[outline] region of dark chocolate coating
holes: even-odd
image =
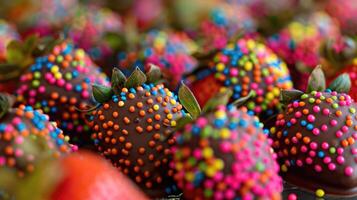
[[[312,191],[319,189],[323,189],[326,194],[341,196],[353,196],[357,195],[357,146],[355,142],[357,138],[357,119],[356,110],[357,106],[349,96],[345,94],[338,94],[335,92],[313,92],[310,94],[305,94],[299,99],[289,105],[284,113],[279,115],[276,122],[275,127],[271,129],[270,137],[274,140],[273,147],[277,153],[281,164],[288,171],[282,173],[285,180],[304,189]]]
[[[99,151],[107,158],[121,171],[127,175],[143,189],[147,195],[153,198],[159,198],[166,197],[172,188],[169,188],[174,184],[172,178],[173,172],[168,166],[171,159],[170,147],[175,143],[173,136],[175,122],[181,115],[182,106],[175,100],[172,93],[161,85],[155,87],[144,85],[135,89],[131,88],[129,91],[125,88],[121,91],[126,91],[114,97],[93,113],[93,128],[94,132],[93,136]]]

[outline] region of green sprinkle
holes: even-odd
[[[340,106],[336,103],[334,103],[333,102],[332,107],[336,109],[337,108]]]
[[[313,98],[309,98],[309,103],[314,103],[315,101],[315,99]]]
[[[213,195],[213,191],[210,189],[205,189],[204,192],[204,196],[208,198],[212,196]]]
[[[302,96],[299,98],[304,99],[308,98],[308,94],[302,94],[304,95],[300,95]]]
[[[336,150],[336,148],[335,147],[331,147],[330,146],[329,151],[331,154],[335,154]]]
[[[265,169],[265,165],[263,163],[259,162],[256,164],[256,169],[260,172],[264,171]]]
[[[353,114],[357,111],[356,110],[355,108],[349,108],[349,112]]]

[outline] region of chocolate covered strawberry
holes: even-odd
[[[286,181],[303,189],[313,191],[321,191],[329,195],[344,196],[357,196],[357,162],[356,157],[357,147],[355,141],[357,139],[356,130],[357,117],[356,112],[357,106],[352,99],[347,93],[351,85],[350,79],[347,74],[342,74],[325,89],[325,83],[324,76],[320,68],[316,68],[313,72],[309,79],[309,85],[306,92],[296,90],[286,91],[282,92],[282,99],[287,105],[285,111],[278,115],[275,125],[270,131],[270,136],[273,140],[273,147],[278,155],[279,162],[280,162],[283,176]]]
[[[35,59],[35,63],[21,75],[19,85],[16,91],[17,101],[41,109],[50,116],[50,119],[57,122],[59,126],[65,131],[65,133],[71,136],[71,142],[82,146],[91,143],[90,138],[89,128],[85,123],[85,116],[77,109],[85,109],[86,107],[95,104],[91,94],[91,84],[95,83],[102,84],[108,84],[106,77],[92,61],[82,49],[78,49],[68,42],[62,42],[49,49],[51,50],[48,53]]]
[[[217,93],[221,96],[217,99],[211,99],[203,109],[202,114],[194,115],[194,119],[186,118],[179,121],[182,126],[175,134],[176,139],[176,143],[172,148],[174,158],[170,166],[175,170],[175,179],[185,198],[190,199],[272,199],[276,200],[281,199],[282,181],[278,174],[279,167],[275,160],[276,156],[272,152],[268,138],[263,134],[262,125],[256,117],[244,107],[236,109],[236,105],[225,106],[229,99],[229,92],[221,93]],[[179,96],[181,97],[180,93],[189,93],[187,88],[183,86],[179,91]],[[180,99],[184,106],[189,108],[193,105],[187,106],[188,100]],[[244,102],[248,98],[243,98],[238,101]]]
[[[168,166],[171,159],[170,148],[175,142],[173,135],[174,128],[179,118],[184,115],[181,104],[177,100],[176,96],[162,84],[149,83],[159,79],[158,68],[152,65],[150,70],[146,76],[138,67],[127,79],[118,69],[113,69],[112,84],[112,88],[98,85],[93,85],[93,92],[94,98],[101,104],[96,110],[91,113],[91,125],[94,132],[92,136],[98,151],[105,157],[110,160],[120,171],[127,175],[138,185],[144,190],[146,194],[153,198],[165,197],[176,190],[172,180],[173,172]]]
[[[60,156],[71,152],[77,148],[69,144],[68,140],[60,129],[54,123],[50,122],[47,115],[43,114],[41,110],[34,110],[32,107],[21,105],[12,109],[12,100],[8,95],[0,94],[0,169],[7,168],[13,169],[18,176],[22,177],[35,170],[38,163],[41,159],[49,157],[56,158]]]

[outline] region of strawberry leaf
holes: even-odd
[[[233,92],[231,89],[223,88],[222,87],[223,91],[221,91],[208,100],[208,101],[205,105],[202,110],[204,112],[208,112],[214,110],[217,106],[221,105],[225,105],[229,102],[230,98],[231,97]]]
[[[348,74],[346,73],[344,73],[340,75],[327,87],[333,91],[334,91],[341,93],[348,93],[350,91],[351,87],[351,80]]]
[[[326,89],[326,85],[325,78],[324,74],[321,68],[321,66],[317,66],[312,72],[308,80],[308,84],[306,92],[309,93],[312,91],[323,91]]]
[[[190,113],[194,120],[195,119],[201,114],[201,109],[198,103],[191,90],[183,83],[182,84],[180,88],[179,87],[178,96],[180,102],[186,110]]]
[[[113,68],[112,72],[112,76],[111,81],[112,88],[114,91],[114,93],[116,93],[120,91],[120,90],[124,85],[126,81],[126,76],[117,68]]]
[[[139,86],[143,84],[147,81],[147,78],[145,74],[141,71],[139,67],[136,67],[136,68],[133,72],[128,78],[125,84],[125,87],[129,88],[133,88]]]
[[[157,83],[162,78],[162,74],[160,68],[157,66],[153,64],[149,64],[150,68],[148,72],[146,74],[148,80],[146,80],[150,83]]]
[[[99,103],[103,103],[106,102],[112,98],[113,92],[112,88],[100,85],[97,85],[95,83],[92,87],[94,99]]]

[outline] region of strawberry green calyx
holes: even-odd
[[[312,72],[308,80],[308,84],[307,88],[306,93],[310,93],[312,91],[324,91],[326,88],[326,82],[324,74],[321,68],[321,66],[317,66]]]
[[[320,66],[319,66],[314,69],[309,78],[309,82],[308,87],[306,91],[307,94],[312,92],[314,91],[319,92],[323,92],[327,89],[340,93],[348,93],[351,88],[351,80],[348,74],[344,73],[340,75],[326,88],[325,76]],[[293,89],[289,90],[282,90],[280,94],[280,101],[284,104],[286,105],[290,103],[295,100],[299,99],[305,93],[299,90]]]
[[[0,93],[0,119],[7,114],[7,113],[12,106],[14,102],[14,100],[10,95],[2,93]]]
[[[125,87],[128,88],[134,88],[138,86],[140,86],[145,83],[153,83],[157,81],[161,76],[161,72],[157,66],[151,64],[151,68],[150,69],[146,74],[141,71],[140,68],[136,67],[136,68],[128,78],[126,78],[124,74],[117,68],[113,68],[111,82],[111,87],[103,86],[94,84],[93,86],[92,84],[93,90],[93,95],[95,99],[98,103],[103,103],[109,100],[113,95],[113,94],[117,94],[121,92],[121,89]]]
[[[351,87],[351,80],[348,74],[346,73],[344,73],[340,75],[327,87],[333,91],[336,91],[342,93],[348,93],[350,91]]]
[[[180,102],[190,115],[195,119],[200,115],[201,111],[201,109],[198,103],[191,90],[183,83],[182,84],[180,88],[179,87],[178,96]]]

